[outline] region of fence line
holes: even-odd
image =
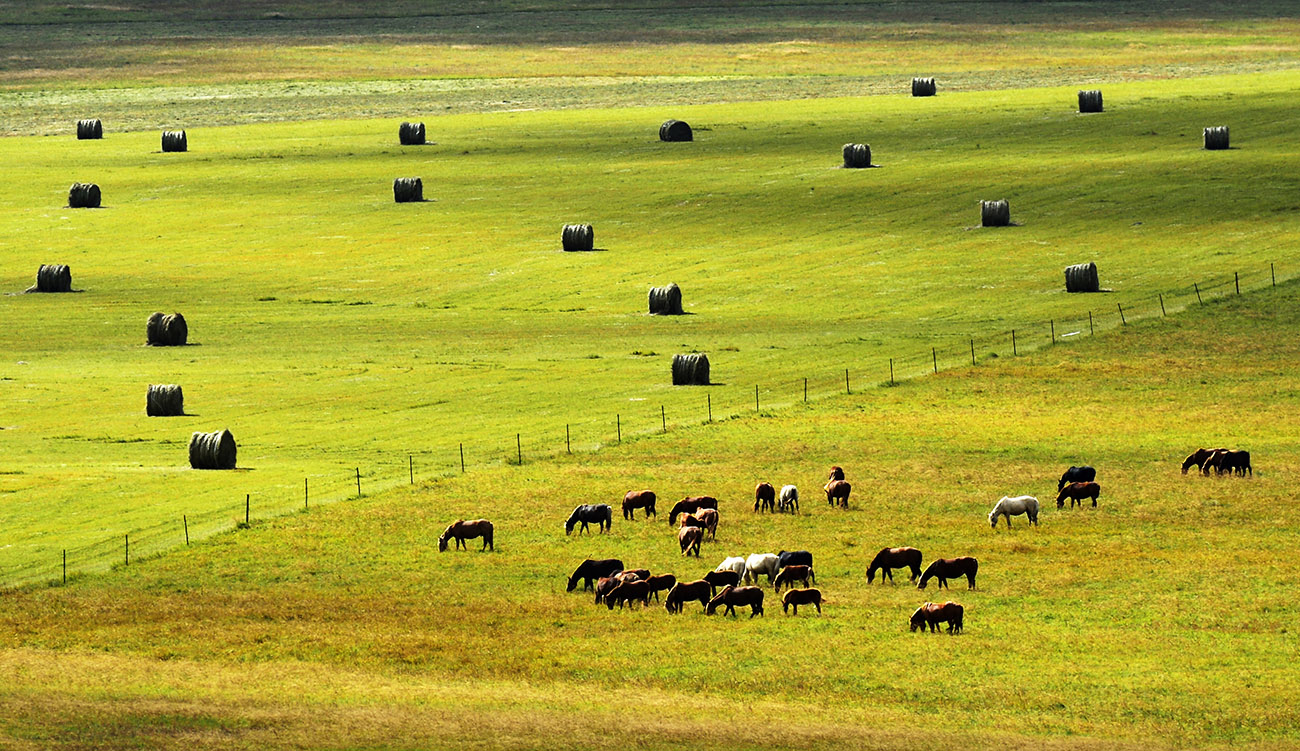
[[[701,425],[728,418],[758,415],[817,399],[863,393],[863,373],[878,372],[879,380],[866,375],[866,384],[884,387],[942,371],[966,368],[1009,354],[1013,356],[1069,342],[1072,338],[1129,325],[1127,320],[1160,317],[1212,300],[1277,286],[1277,270],[1272,262],[1262,282],[1251,285],[1252,275],[1236,272],[1226,278],[1129,299],[1129,309],[1119,303],[1108,313],[1088,309],[1087,315],[1019,324],[1010,330],[963,338],[959,345],[921,345],[921,352],[896,354],[873,365],[857,368],[856,392],[852,387],[850,367],[822,377],[806,376],[766,386],[760,410],[760,384],[754,384],[753,401],[747,405],[747,388],[731,407],[723,407],[719,390],[706,392],[696,414],[668,421],[667,403],[650,404],[638,427],[634,427],[633,416],[620,411],[609,421],[565,422],[562,434],[548,435],[544,430],[530,434],[529,445],[546,447],[525,453],[521,432],[494,451],[488,445],[478,449],[480,459],[467,458],[464,441],[443,448],[402,452],[391,469],[381,462],[365,472],[355,464],[334,474],[304,476],[302,503],[266,499],[264,494],[246,493],[243,502],[194,514],[190,513],[76,548],[58,550],[48,561],[35,561],[0,571],[0,590],[65,583],[70,578],[133,565],[181,547],[262,521],[320,506],[363,497],[363,479],[369,496],[398,487],[463,474],[470,468],[523,465],[527,460],[550,459],[574,452],[576,428],[592,427],[590,451],[598,451],[616,441],[667,433],[670,428]]]

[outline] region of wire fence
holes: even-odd
[[[569,422],[550,430],[519,432],[492,443],[479,439],[472,443],[462,441],[393,454],[368,466],[341,467],[335,472],[306,475],[297,491],[283,486],[242,495],[226,506],[165,521],[78,547],[61,550],[57,555],[0,570],[0,590],[66,583],[69,579],[134,564],[256,522],[414,484],[485,468],[515,465],[581,452],[592,452],[635,439],[720,420],[753,415],[840,395],[850,395],[943,371],[974,366],[983,361],[1019,355],[1121,327],[1138,320],[1162,317],[1217,299],[1276,286],[1279,279],[1274,263],[1265,271],[1234,274],[1101,307],[1093,307],[1069,317],[1027,322],[1009,330],[966,337],[964,342],[923,347],[913,344],[895,356],[771,383],[719,388],[674,390],[672,397],[609,415]],[[1106,295],[1080,295],[1091,302],[1105,299]]]

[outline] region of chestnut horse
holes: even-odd
[[[623,562],[618,559],[603,559],[599,560],[585,559],[570,577],[567,588],[568,593],[574,591],[579,580],[585,580],[584,591],[594,588],[592,583],[602,578],[611,576],[623,570]]]
[[[659,591],[667,591],[674,587],[677,583],[676,577],[671,574],[662,574],[664,575],[650,576],[645,580],[649,586],[649,593],[657,601],[659,601]]]
[[[851,489],[850,483],[842,480],[832,480],[823,487],[826,494],[829,505],[835,506],[837,501],[841,508],[847,508]]]
[[[793,583],[796,581],[802,582],[803,586],[807,587],[810,579],[815,584],[815,574],[812,567],[807,565],[788,565],[781,569],[774,580],[774,587],[775,591],[779,592],[781,588],[782,584],[787,584],[789,588],[793,588]]]
[[[707,607],[708,602],[712,595],[712,588],[709,582],[705,580],[698,580],[687,583],[679,583],[670,590],[665,598],[665,609],[670,613],[681,613],[685,602],[690,601],[699,601],[703,607]]]
[[[693,550],[696,557],[698,558],[700,554],[700,548],[703,538],[703,528],[696,526],[684,526],[679,529],[678,536],[681,554],[685,556],[689,556]]]
[[[1071,509],[1077,503],[1082,508],[1082,500],[1089,497],[1092,501],[1092,506],[1096,508],[1101,486],[1094,482],[1074,482],[1062,488],[1056,501],[1058,509],[1064,508],[1064,500],[1069,497]]]
[[[603,601],[604,597],[616,587],[623,583],[623,579],[616,575],[602,578],[595,584],[595,604],[599,604]]]
[[[898,548],[884,548],[875,557],[871,563],[867,572],[868,584],[872,583],[877,571],[881,571],[882,584],[886,577],[893,583],[892,569],[908,567],[911,572],[909,580],[915,582],[921,575],[922,552],[917,549],[910,547],[900,547]]]
[[[716,531],[719,520],[719,512],[715,509],[704,508],[699,510],[693,515],[698,522],[698,526],[700,526],[708,532],[710,539],[716,540]]]
[[[622,503],[622,509],[625,520],[631,520],[635,518],[635,510],[643,507],[646,519],[651,515],[657,516],[655,505],[657,499],[655,494],[649,490],[629,491],[625,496]]]
[[[776,512],[776,490],[770,483],[764,482],[759,482],[756,487],[755,492],[755,497],[754,512],[771,511]]]
[[[838,481],[842,481],[846,478],[843,469],[838,466],[831,466],[828,477],[828,482]]]
[[[959,604],[950,601],[941,605],[930,602],[925,603],[912,614],[910,621],[910,631],[914,632],[919,629],[924,632],[928,626],[931,633],[938,631],[938,623],[948,622],[948,634],[960,633],[963,629],[964,608]]]
[[[739,586],[741,579],[741,574],[733,570],[715,570],[705,574],[703,578],[710,586],[710,597],[712,597],[714,591],[720,587],[735,586]]]
[[[676,525],[678,515],[685,513],[693,514],[700,509],[705,508],[711,508],[716,510],[718,507],[718,502],[716,498],[705,496],[698,497],[686,497],[676,503],[670,513],[669,526]]]
[[[626,601],[630,607],[632,600],[640,600],[644,606],[648,606],[649,600],[649,582],[643,580],[624,582],[618,585],[603,598],[608,609],[612,610],[616,602],[621,609]]]
[[[763,614],[763,602],[764,592],[760,587],[746,586],[744,587],[726,587],[708,602],[706,606],[705,615],[715,615],[718,605],[725,605],[724,614],[736,615],[735,606],[751,606],[751,617]]]
[[[1182,464],[1182,473],[1186,474],[1191,466],[1195,465],[1200,470],[1207,459],[1215,453],[1221,451],[1228,451],[1222,447],[1220,448],[1199,448],[1187,457]]]
[[[793,589],[788,590],[782,600],[783,607],[783,611],[789,614],[789,610],[793,605],[794,613],[797,617],[799,605],[814,604],[818,613],[821,613],[822,594],[816,588],[799,590]]]
[[[471,521],[459,520],[451,524],[438,539],[439,551],[442,552],[446,550],[448,540],[454,538],[456,542],[456,549],[468,548],[464,540],[482,537],[483,543],[481,550],[494,549],[493,536],[493,524],[489,521],[481,519]]]
[[[938,577],[939,588],[948,588],[947,580],[965,575],[968,580],[968,589],[975,589],[975,582],[978,569],[978,561],[972,557],[960,557],[952,559],[939,559],[934,561],[928,566],[918,582],[918,589],[925,589],[930,578]]]

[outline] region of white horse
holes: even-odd
[[[775,553],[752,554],[745,560],[745,568],[742,579],[746,582],[752,581],[757,582],[759,575],[766,574],[770,583],[777,573],[779,558]]]
[[[723,562],[716,567],[714,571],[734,571],[738,576],[743,576],[745,569],[745,557],[726,557]]]
[[[796,513],[798,509],[798,491],[796,486],[792,485],[784,485],[781,489],[778,510],[783,512],[789,510]]]
[[[992,527],[996,528],[999,516],[1005,516],[1008,529],[1011,529],[1011,516],[1023,514],[1027,515],[1029,522],[1037,526],[1038,522],[1039,502],[1037,498],[1028,495],[1015,497],[1002,497],[990,513],[988,517]]]

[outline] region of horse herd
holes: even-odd
[[[1221,448],[1199,448],[1185,459],[1182,465],[1182,473],[1186,475],[1190,467],[1195,466],[1200,469],[1202,474],[1207,476],[1213,471],[1219,475],[1225,474],[1245,476],[1248,474],[1253,476],[1249,451]]]

